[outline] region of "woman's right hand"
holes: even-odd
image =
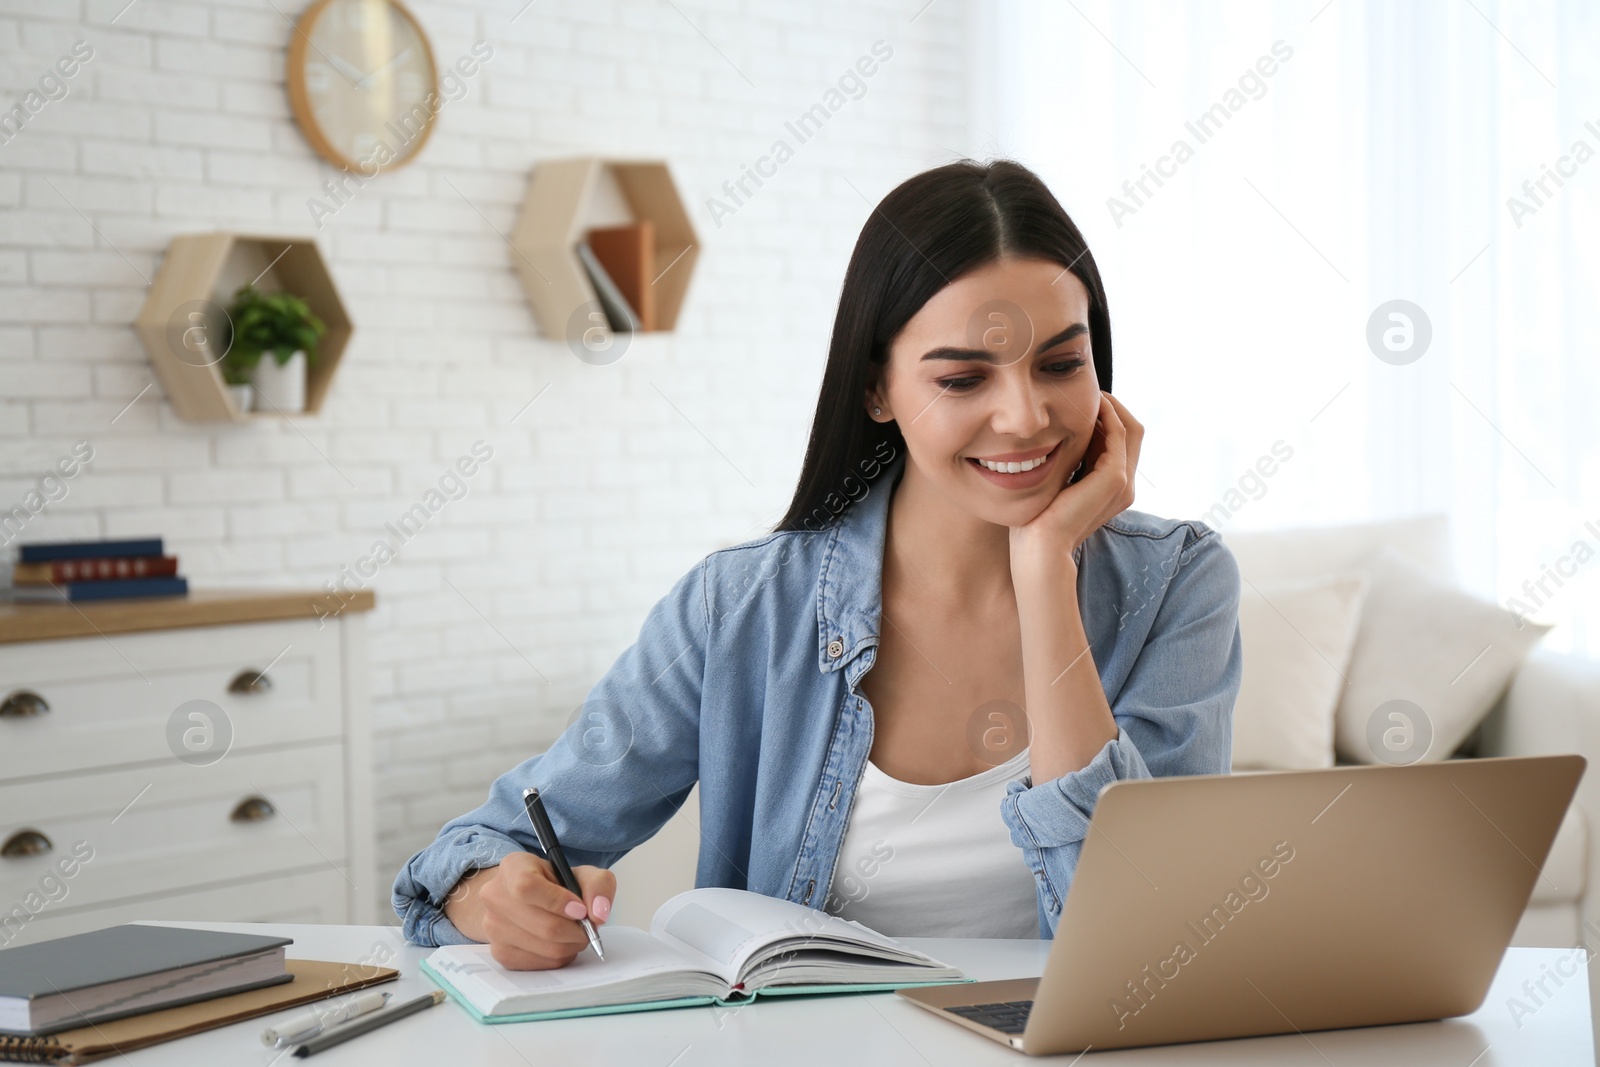
[[[1101,391],[1095,426],[1082,461],[1084,472],[1078,481],[1065,485],[1041,512],[1025,524],[1009,528],[1009,544],[1013,573],[1041,560],[1057,560],[1074,552],[1092,533],[1133,505],[1135,497],[1135,474],[1146,429],[1110,392]]]
[[[463,877],[450,892],[443,909],[447,918],[465,936],[490,945],[492,958],[510,970],[544,970],[564,967],[589,947],[587,936],[579,920],[587,915],[598,929],[609,916],[616,883],[613,872],[592,865],[572,868],[583,892],[582,900],[563,886],[549,861],[528,851],[505,855],[498,866],[476,870]]]

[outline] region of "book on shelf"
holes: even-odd
[[[654,224],[649,220],[641,220],[626,225],[588,229],[586,239],[592,252],[629,305],[637,312],[640,330],[649,331],[657,329],[655,293],[652,275],[656,258]]]
[[[614,332],[632,332],[640,329],[640,322],[631,305],[595,255],[586,240],[579,242],[575,249],[589,276],[610,329]]]
[[[603,962],[588,948],[563,969],[515,971],[498,964],[487,944],[441,946],[422,960],[421,967],[479,1022],[496,1023],[640,1011],[713,1004],[740,1004],[759,996],[885,991],[904,987],[974,981],[959,970],[855,922],[785,900],[737,889],[707,887],[682,892],[657,909],[648,931],[621,925],[598,928],[607,955]]]
[[[291,938],[134,923],[0,950],[0,1034],[41,1035],[293,980],[285,964],[285,946],[293,942]]]
[[[147,577],[168,577],[177,575],[177,557],[169,556],[102,557],[60,560],[36,563],[18,563],[13,567],[12,580],[15,585],[44,585],[82,581],[101,581]]]
[[[100,600],[184,596],[188,591],[187,578],[179,576],[126,578],[91,581],[80,581],[42,585],[16,584],[4,591],[8,598],[15,603],[71,603]]]
[[[158,557],[164,555],[163,542],[160,538],[37,543],[19,545],[18,562],[26,564],[49,562],[59,560],[119,557]]]

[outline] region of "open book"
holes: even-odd
[[[441,946],[421,962],[424,970],[481,1022],[509,1022],[709,1004],[743,1003],[758,995],[854,992],[974,981],[959,970],[856,923],[795,903],[744,890],[708,887],[683,892],[663,904],[653,917],[650,930],[608,925],[598,928],[607,956],[603,962],[587,948],[566,968],[537,971],[508,971],[492,958],[487,944]]]

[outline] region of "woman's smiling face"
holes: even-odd
[[[1088,450],[1101,400],[1088,328],[1089,295],[1079,278],[1053,261],[1005,257],[960,277],[937,293],[911,318],[893,340],[879,387],[867,396],[868,415],[882,423],[894,418],[906,442],[911,462],[937,492],[986,521],[1007,526],[1021,526],[1039,515],[1059,493]],[[1005,474],[985,467],[980,459],[1006,468]]]

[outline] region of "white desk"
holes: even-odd
[[[475,1067],[544,1067],[558,1063],[597,1067],[691,1067],[697,1065],[932,1067],[1072,1061],[1074,1056],[1029,1058],[967,1031],[887,993],[776,999],[729,1009],[704,1007],[516,1024],[478,1025],[452,1000],[302,1061],[262,1047],[258,1036],[270,1020],[306,1010],[304,1006],[134,1052],[106,1063],[112,1067],[287,1066],[303,1062],[319,1067],[471,1064]],[[1471,1016],[1446,1021],[1091,1053],[1082,1066],[1264,1063],[1347,1067],[1510,1067],[1591,1067],[1595,1062],[1585,969],[1581,967],[1518,1028],[1506,1000],[1564,955],[1582,960],[1582,950],[1511,948],[1482,1008]],[[402,999],[436,988],[416,964],[432,950],[405,944],[394,927],[226,923],[168,923],[290,936],[290,958],[383,962],[402,971],[400,980],[380,986]],[[1047,956],[1048,942],[1003,940],[905,939],[981,980],[1039,975]]]

